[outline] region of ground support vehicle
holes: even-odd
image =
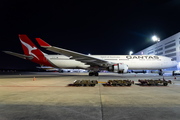
[[[102,85],[105,86],[130,86],[135,83],[133,82],[135,81],[128,80],[108,80],[108,82]]]
[[[167,84],[170,83],[171,84],[172,83],[171,80],[165,81],[167,80],[159,80],[161,79],[155,80],[139,80],[141,79],[137,80],[142,84],[140,85],[150,85],[148,86],[152,85],[156,85],[163,84],[165,86],[169,85]]]
[[[97,83],[98,85],[98,81],[96,80],[75,80],[73,84],[69,84],[68,86],[92,86],[92,87],[96,85]]]

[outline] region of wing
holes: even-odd
[[[88,65],[96,65],[104,67],[107,67],[112,65],[115,64],[115,63],[101,59],[97,58],[91,56],[76,52],[60,48],[52,46],[45,42],[41,39],[40,38],[36,38],[37,42],[41,45],[40,46],[45,48],[50,51],[64,55],[70,57],[70,59],[74,59],[78,61],[82,62]]]

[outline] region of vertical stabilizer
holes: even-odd
[[[31,55],[37,59],[40,59],[38,57],[39,55],[43,55],[43,54],[32,42],[27,36],[28,35],[19,35],[19,38],[23,48],[25,55],[29,56],[30,55]]]
[[[23,48],[24,52],[25,55],[27,56],[31,56],[34,58],[32,59],[31,60],[31,61],[36,63],[41,64],[48,66],[52,66],[49,62],[44,55],[46,55],[38,49],[34,44],[27,36],[28,35],[20,34],[19,33],[19,38]]]

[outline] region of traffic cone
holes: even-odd
[[[176,76],[173,78],[176,79]]]
[[[135,76],[136,78],[136,75]]]
[[[164,78],[163,76],[163,80],[166,80]]]
[[[34,76],[33,81],[35,81],[35,77]]]

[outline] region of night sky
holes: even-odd
[[[154,34],[160,37],[161,40],[180,32],[180,0],[133,0],[101,1],[86,0],[80,1],[74,0],[62,0],[58,2],[47,2],[43,1],[39,2],[24,1],[13,1],[1,0],[0,5],[0,27],[1,31],[0,40],[0,68],[12,69],[21,68],[34,68],[39,65],[26,60],[21,59],[4,53],[2,52],[3,50],[16,52],[23,54],[23,50],[17,34],[26,34],[34,43],[34,44],[44,52],[50,54],[57,54],[44,50],[46,49],[40,47],[35,39],[37,37],[42,39],[49,43],[50,45],[67,49],[86,54],[90,53],[96,55],[102,54],[103,55],[122,55],[129,54],[130,49],[135,53],[155,43],[150,39]]]

